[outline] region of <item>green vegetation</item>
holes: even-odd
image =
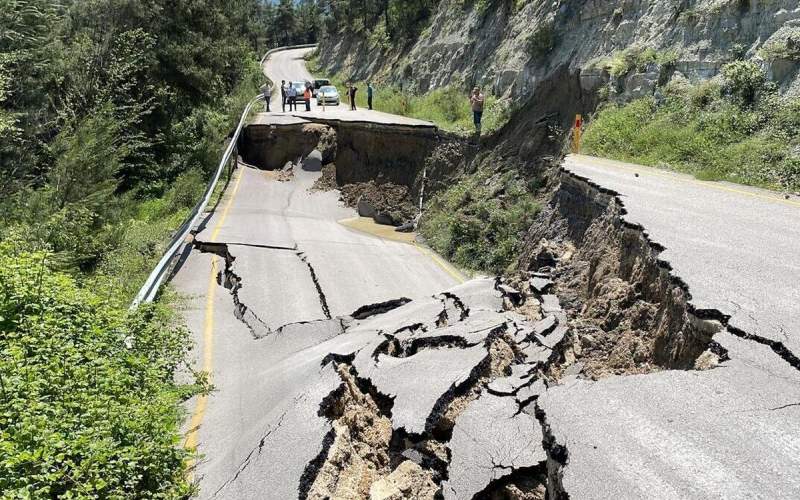
[[[670,84],[664,90],[664,98],[658,101],[653,98],[640,99],[623,106],[609,105],[601,109],[584,134],[584,148],[587,153],[632,162],[687,172],[706,180],[723,180],[776,189],[800,190],[800,105],[800,100],[781,98],[754,63],[740,61],[724,66],[721,78],[694,85],[687,82]]]
[[[373,106],[376,110],[432,122],[441,129],[465,135],[474,134],[473,118],[467,92],[460,90],[454,86],[439,88],[423,94],[418,94],[402,90],[393,86],[385,86],[373,83],[374,91]],[[507,122],[512,112],[509,104],[491,95],[486,95],[483,119],[483,133],[489,133],[498,129]],[[340,74],[331,78],[331,83],[336,86],[340,93],[343,106],[347,106],[347,80]],[[356,103],[358,107],[367,108],[366,82],[355,81],[357,88]],[[310,59],[308,66],[312,74],[320,74],[321,70],[315,59]]]
[[[634,46],[621,51],[616,52],[610,57],[595,62],[593,66],[606,69],[612,77],[618,78],[626,75],[633,70],[641,71],[645,71],[648,65],[652,64],[656,64],[663,67],[673,66],[678,60],[678,53],[672,50],[664,51],[658,51],[650,47]]]
[[[175,327],[164,306],[148,306],[130,314],[127,305],[161,254],[169,237],[199,198],[220,157],[224,142],[245,104],[256,95],[263,76],[256,61],[267,45],[312,41],[320,19],[312,0],[271,5],[257,0],[226,2],[219,0],[72,0],[60,3],[43,0],[0,0],[0,220],[0,498],[173,498],[186,496],[185,461],[188,452],[179,448],[180,401],[204,385],[177,387],[172,377],[190,344],[185,331]],[[281,33],[270,30],[276,14],[284,15]]]
[[[764,45],[759,51],[759,55],[764,59],[770,61],[778,59],[782,59],[790,61],[800,61],[800,28],[794,28],[792,32],[781,40],[774,40]]]
[[[495,273],[505,272],[519,254],[522,236],[532,223],[539,210],[533,194],[537,186],[519,176],[514,170],[496,171],[485,166],[466,176],[453,186],[433,197],[428,204],[420,223],[420,232],[434,249],[462,268]]]
[[[8,240],[0,244],[0,399],[0,490],[5,498],[176,498],[186,496],[190,489],[182,475],[189,452],[180,447],[179,432],[180,413],[178,404],[186,395],[186,389],[173,384],[173,375],[184,357],[188,343],[186,330],[175,328],[165,306],[147,306],[131,314],[92,291],[78,285],[72,277],[51,270],[48,253],[28,251]]]
[[[318,3],[320,7],[321,23],[325,32],[330,35],[342,33],[354,33],[366,38],[370,36],[376,26],[381,23],[389,39],[395,42],[402,40],[408,40],[419,34],[425,27],[429,20],[430,15],[435,8],[439,0],[326,0]]]
[[[530,55],[535,58],[540,58],[545,56],[555,47],[555,36],[553,20],[546,20],[530,33],[527,43],[527,50]]]

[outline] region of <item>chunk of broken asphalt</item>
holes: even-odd
[[[565,336],[568,330],[568,326],[565,324],[558,324],[554,330],[546,336],[538,335],[535,336],[536,340],[542,345],[550,349],[555,349],[561,343]]]
[[[543,379],[538,379],[533,382],[518,389],[515,395],[518,404],[522,404],[528,402],[535,397],[537,397],[542,394],[547,390],[547,385]]]
[[[498,395],[511,395],[517,392],[522,387],[532,382],[530,375],[534,368],[534,365],[524,364],[518,364],[511,367],[512,372],[510,376],[494,379],[488,386],[488,390],[492,393]]]
[[[504,284],[500,284],[497,288],[505,295],[514,298],[520,298],[521,296],[520,291],[508,285]]]
[[[548,292],[554,285],[553,281],[547,278],[539,277],[535,277],[529,280],[530,287],[540,294],[544,294]]]
[[[357,209],[358,215],[363,217],[374,218],[377,212],[374,206],[367,201],[363,195],[357,200]]]
[[[562,311],[558,297],[554,295],[550,294],[546,294],[542,296],[542,309],[543,313],[547,314],[551,314]]]
[[[559,322],[555,315],[550,315],[534,324],[533,328],[536,335],[546,336],[552,332],[558,324]]]
[[[539,422],[531,415],[518,411],[518,404],[513,397],[499,397],[485,392],[457,418],[449,445],[452,457],[448,469],[448,480],[443,483],[442,492],[445,499],[469,499],[482,490],[491,482],[512,473],[516,469],[535,466],[548,459],[541,445],[542,439],[542,431]]]
[[[407,358],[397,358],[381,354],[370,373],[366,376],[359,371],[358,376],[369,380],[380,393],[394,399],[392,410],[392,424],[394,429],[404,428],[410,434],[422,434],[425,430],[427,420],[437,403],[446,393],[469,379],[474,368],[488,356],[488,352],[482,344],[468,349],[453,348],[435,349],[427,349]]]
[[[552,353],[552,349],[538,344],[534,342],[529,343],[521,346],[522,353],[525,357],[527,363],[538,364],[546,363],[549,359]]]

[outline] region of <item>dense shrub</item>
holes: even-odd
[[[99,295],[77,286],[72,278],[49,269],[47,253],[22,251],[7,241],[0,245],[0,489],[5,497],[38,498],[99,497],[176,498],[189,491],[183,475],[187,453],[178,444],[180,390],[171,382],[188,344],[185,330],[172,328],[166,311],[151,305],[132,314],[109,303]]]

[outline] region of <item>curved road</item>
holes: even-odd
[[[279,88],[281,80],[292,81],[310,81],[314,79],[307,69],[304,56],[315,49],[304,48],[281,51],[272,54],[264,63],[264,71],[275,85],[271,109],[274,116],[291,115],[303,118],[311,116],[333,120],[368,122],[421,127],[433,127],[431,123],[424,121],[377,111],[360,108],[355,111],[351,111],[346,101],[346,89],[339,88],[342,103],[337,106],[326,106],[324,110],[316,104],[316,100],[312,100],[312,112],[306,112],[303,104],[298,104],[298,111],[291,113],[282,113]],[[367,89],[363,86],[358,89],[358,93],[365,93]]]
[[[288,411],[288,402],[299,400],[310,387],[327,387],[310,367],[320,365],[314,352],[288,356],[336,334],[336,325],[326,319],[351,314],[361,306],[404,297],[414,299],[431,296],[464,281],[460,273],[432,252],[416,244],[354,230],[339,221],[355,218],[357,213],[338,202],[338,192],[321,192],[310,189],[321,173],[297,167],[289,182],[280,181],[275,174],[240,165],[222,203],[196,238],[216,254],[193,249],[171,283],[187,299],[182,312],[197,341],[196,369],[210,372],[214,390],[210,395],[194,398],[188,405],[192,418],[186,425],[187,446],[197,446],[201,456],[194,473],[199,482],[201,498],[211,497],[234,476],[251,453],[255,435],[271,422],[280,420],[275,412]],[[292,51],[286,51],[266,65],[272,79],[301,72]],[[431,124],[380,113],[359,112],[355,117],[386,123],[427,126]],[[289,343],[280,344],[287,335],[277,335],[308,324],[320,325],[293,337]],[[239,281],[235,295],[223,286],[225,278]],[[229,254],[227,274],[225,252]],[[320,444],[324,436],[315,437]],[[309,429],[303,435],[314,435]]]

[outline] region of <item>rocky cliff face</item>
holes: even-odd
[[[739,59],[752,59],[760,62],[784,93],[800,96],[800,7],[797,0],[627,0],[616,2],[601,0],[440,0],[428,26],[417,39],[406,46],[394,43],[381,45],[357,35],[331,34],[322,40],[320,54],[322,65],[332,72],[344,72],[357,78],[371,77],[421,92],[447,85],[456,85],[466,88],[476,84],[489,88],[496,95],[517,99],[528,97],[556,71],[568,68],[569,72],[579,76],[584,91],[599,91],[611,98],[625,99],[654,93],[657,84],[683,77],[695,81],[714,77],[725,63]]]

